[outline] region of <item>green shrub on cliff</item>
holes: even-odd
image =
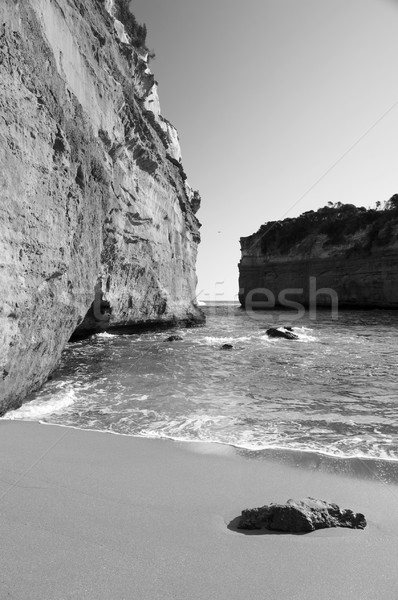
[[[390,210],[394,212],[398,212],[398,194],[394,194],[388,201],[386,205],[387,209]]]
[[[133,45],[137,48],[147,49],[146,46],[147,28],[145,24],[139,24],[130,9],[130,0],[115,0],[115,17],[124,25],[126,32],[129,36]]]
[[[393,241],[398,239],[398,194],[394,194],[385,204],[383,209],[379,208],[366,209],[352,204],[332,203],[315,211],[308,211],[295,218],[288,218],[281,221],[268,222],[261,226],[256,237],[261,233],[261,250],[263,254],[288,254],[292,248],[310,237],[314,239],[318,236],[325,236],[324,246],[347,244],[352,243],[356,247],[358,242],[352,238],[358,234],[361,240],[360,246],[367,251],[371,251],[372,247],[382,247]]]

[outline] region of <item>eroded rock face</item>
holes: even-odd
[[[262,238],[265,234],[260,231],[247,238],[241,238],[241,260],[239,266],[239,299],[242,305],[247,307],[271,309],[276,306],[283,306],[297,311],[298,305],[327,307],[337,305],[355,308],[398,308],[398,245],[394,236],[391,243],[383,247],[361,248],[361,241],[366,229],[338,244],[325,244],[326,235],[308,236],[284,254],[262,252]]]
[[[340,509],[338,505],[309,497],[301,501],[288,500],[285,505],[277,504],[266,505],[260,508],[243,510],[238,526],[239,529],[256,530],[264,529],[268,530],[294,533],[309,532],[319,529],[335,527],[343,527],[357,529],[364,529],[367,523],[363,513],[355,513],[349,509]]]
[[[199,203],[198,194],[189,187],[180,160],[178,137],[174,127],[161,116],[155,82],[146,62],[146,55],[129,45],[122,25],[105,9],[112,4],[90,0],[2,0],[0,8],[0,280],[2,295],[0,307],[0,412],[19,406],[27,393],[41,385],[56,366],[63,348],[77,327],[87,331],[155,323],[201,322],[203,318],[195,302],[196,275],[195,266],[200,224],[195,216]]]

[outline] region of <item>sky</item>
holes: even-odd
[[[148,29],[147,45],[157,53],[151,68],[158,82],[162,114],[175,125],[179,133],[184,166],[190,185],[201,192],[202,206],[197,215],[202,224],[197,268],[199,300],[234,300],[238,292],[239,238],[254,233],[264,222],[296,216],[307,210],[316,210],[330,202],[340,202],[369,207],[389,199],[398,189],[398,0],[190,0],[132,0],[131,7],[139,22],[146,22]]]

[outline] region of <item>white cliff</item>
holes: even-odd
[[[196,276],[195,267],[200,225],[195,216],[201,198],[188,186],[182,166],[177,131],[161,115],[156,85],[144,52],[131,47],[123,25],[112,17],[112,1],[106,0],[106,6],[95,0],[3,0],[0,6],[0,140],[1,193],[0,212],[0,281],[2,292],[0,310],[0,412],[19,405],[28,392],[40,386],[56,366],[66,342],[74,332],[181,322],[199,322],[203,319],[195,301]]]

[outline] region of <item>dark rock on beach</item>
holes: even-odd
[[[221,350],[229,350],[233,349],[233,345],[231,344],[226,344],[228,343],[221,345]]]
[[[178,335],[172,335],[165,339],[165,342],[170,342],[179,341],[183,340],[183,337]]]
[[[293,332],[291,327],[281,327],[279,328],[271,328],[266,331],[266,333],[269,337],[274,338],[282,338],[291,340],[295,340],[298,339],[298,335]]]
[[[359,529],[364,529],[367,523],[363,514],[354,512],[349,509],[340,509],[338,505],[309,497],[301,501],[289,500],[284,504],[272,504],[257,508],[243,510],[237,529],[256,530],[264,529],[274,531],[297,533],[311,532],[317,529],[340,527]]]

